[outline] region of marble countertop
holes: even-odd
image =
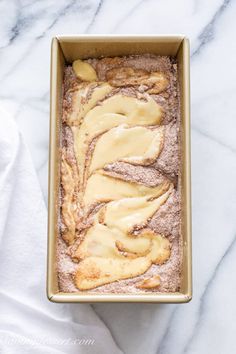
[[[236,101],[236,43],[235,39],[236,25],[236,1],[231,0],[178,0],[140,0],[58,0],[32,0],[12,1],[2,0],[0,4],[0,105],[13,115],[30,149],[46,203],[47,194],[48,135],[49,121],[49,80],[50,42],[53,35],[74,33],[109,34],[165,34],[182,33],[188,36],[191,42],[191,89],[192,111],[192,181],[193,203],[193,271],[194,293],[193,299],[189,304],[179,305],[100,304],[92,307],[108,327],[118,347],[125,353],[170,354],[174,353],[203,354],[230,354],[236,352],[236,309],[235,302],[236,284],[235,280],[236,238]]]

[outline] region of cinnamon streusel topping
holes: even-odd
[[[73,68],[69,66],[65,69],[61,159],[61,208],[59,225],[61,238],[58,239],[57,265],[60,290],[67,292],[85,291],[105,293],[173,292],[178,290],[180,284],[181,264],[180,211],[179,170],[179,103],[177,81],[177,65],[171,58],[148,55],[115,58],[93,59],[85,61],[78,60],[73,63]]]

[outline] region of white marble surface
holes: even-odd
[[[235,280],[236,238],[236,94],[236,0],[158,0],[77,0],[11,0],[1,0],[0,8],[0,105],[13,115],[30,149],[46,202],[47,195],[48,129],[49,117],[49,58],[51,37],[57,34],[78,33],[134,33],[153,34],[184,33],[191,39],[192,135],[193,236],[194,296],[191,303],[183,305],[159,305],[99,304],[92,307],[108,327],[118,348],[125,353],[192,354],[232,354],[236,352],[236,309],[235,300],[236,284]]]

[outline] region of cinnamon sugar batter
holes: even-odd
[[[124,293],[163,292],[174,292],[179,290],[181,277],[182,243],[180,232],[180,215],[179,166],[180,157],[179,148],[179,100],[177,80],[177,65],[174,59],[167,57],[162,57],[146,54],[146,55],[115,58],[91,59],[87,61],[96,71],[99,80],[105,81],[107,71],[114,68],[125,67],[145,70],[149,72],[158,71],[166,73],[169,79],[169,86],[162,93],[150,95],[158,104],[163,107],[164,115],[162,122],[166,127],[164,145],[159,157],[151,166],[137,166],[124,162],[117,162],[106,165],[104,169],[108,175],[128,181],[141,183],[147,186],[153,187],[167,180],[173,181],[175,187],[167,201],[157,211],[148,223],[148,227],[156,233],[164,235],[171,242],[171,254],[167,262],[161,265],[154,264],[142,275],[129,279],[121,280],[89,290],[90,293]],[[62,239],[58,236],[57,255],[57,268],[60,292],[79,292],[73,281],[78,264],[71,259],[70,254],[71,250]],[[63,116],[70,112],[72,105],[72,93],[78,84],[78,80],[75,75],[71,66],[65,67],[64,88]],[[72,165],[76,163],[71,128],[63,122],[61,131],[62,137],[61,142],[62,148],[66,149],[68,159]],[[146,88],[143,84],[138,87],[130,87],[114,88],[106,97],[110,97],[118,92],[126,96],[142,98]],[[135,284],[153,275],[160,275],[160,284],[158,288],[145,290],[138,288]],[[61,218],[58,225],[60,233],[65,227]],[[63,190],[60,190],[61,198],[63,198]]]

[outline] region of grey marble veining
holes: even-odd
[[[104,33],[134,33],[153,34],[184,33],[191,39],[192,145],[193,233],[194,296],[191,303],[184,305],[155,305],[101,304],[93,305],[93,309],[109,329],[115,343],[124,353],[171,354],[232,354],[236,352],[235,334],[236,330],[235,282],[236,236],[236,98],[236,44],[235,40],[236,22],[236,0],[181,0],[177,1],[171,0],[160,1],[150,0],[59,0],[32,0],[12,1],[2,0],[0,6],[0,105],[13,115],[30,149],[46,202],[47,194],[48,126],[49,120],[49,77],[50,39],[57,34],[80,33]]]

